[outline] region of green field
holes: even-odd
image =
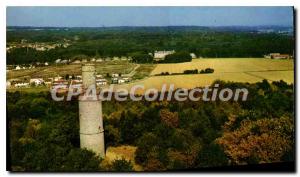
[[[37,67],[32,69],[20,70],[10,70],[7,74],[7,79],[18,78],[28,77],[33,78],[43,78],[45,79],[50,77],[63,76],[68,75],[66,74],[73,75],[81,75],[81,64],[77,64],[55,65],[55,64],[50,66],[44,67]],[[103,74],[110,73],[108,74],[117,73],[128,74],[138,65],[127,61],[105,61],[100,63],[96,63],[96,70],[98,74]]]

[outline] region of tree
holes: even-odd
[[[192,60],[192,59],[191,55],[187,52],[175,52],[177,53],[167,55],[164,60],[161,61],[164,63],[173,63],[188,62]]]
[[[178,114],[177,112],[173,113],[166,109],[162,109],[160,112],[160,117],[163,123],[167,124],[166,125],[174,128],[178,126],[179,124]]]
[[[294,127],[292,119],[288,117],[280,117],[282,118],[262,119],[255,121],[244,120],[241,124],[240,128],[236,130],[232,131],[226,129],[222,137],[218,138],[216,141],[216,143],[222,146],[226,155],[232,159],[234,163],[238,164],[261,163],[279,162],[285,153],[292,149],[293,141],[293,131]]]
[[[147,54],[142,54],[144,53],[135,52],[137,53],[132,54],[132,61],[138,63],[152,63],[153,61],[153,57]]]

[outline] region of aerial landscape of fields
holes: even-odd
[[[278,10],[287,14],[289,23],[269,25],[262,23],[258,25],[248,21],[240,25],[231,25],[220,23],[232,17],[218,21],[218,25],[192,23],[181,25],[169,24],[171,14],[185,21],[186,16],[179,14],[192,7],[164,7],[165,11],[152,7],[139,8],[135,7],[44,7],[9,7],[6,31],[6,85],[7,155],[7,170],[21,172],[124,172],[141,171],[154,172],[218,170],[227,169],[234,171],[239,167],[274,170],[271,165],[279,165],[275,170],[293,171],[295,160],[295,62],[295,43],[293,23],[293,9],[286,7],[225,7],[211,8],[213,13],[224,15],[223,8],[237,14],[236,8],[242,9],[253,18],[261,19],[252,12],[258,9],[271,19]],[[121,16],[131,20],[118,20],[126,24],[107,26],[101,24],[88,26],[59,24],[50,26],[27,23],[25,17],[34,18],[37,11],[46,22],[50,18],[42,12],[48,9],[56,10],[59,16],[52,12],[51,20],[56,21],[62,17],[77,16],[80,22],[81,14],[76,12],[83,10],[92,17],[102,10],[99,19],[105,18],[106,9],[109,12],[128,11]],[[155,89],[160,91],[164,85],[174,85],[174,94],[181,89],[190,90],[219,87],[207,95],[219,95],[217,99],[207,100],[203,99],[193,100],[160,99],[147,100],[147,90]],[[109,100],[99,98],[83,100],[84,94],[89,92],[88,86],[96,87],[95,94],[113,86],[113,94],[118,95],[120,89],[129,91],[138,84],[144,87],[132,95],[141,96],[139,101],[128,99],[121,101],[115,97]],[[156,26],[151,24],[143,25],[127,25],[133,18],[126,16],[132,12],[138,12],[145,19],[150,18],[143,15],[148,10],[159,13],[169,12],[160,18],[167,18],[168,23]],[[225,101],[221,99],[236,90],[246,90],[247,94]],[[207,7],[193,8],[193,14],[200,19]],[[68,98],[74,90],[81,92]],[[16,16],[23,20],[17,24]],[[53,95],[62,97],[57,101]]]

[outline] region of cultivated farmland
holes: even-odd
[[[193,69],[197,69],[199,70],[207,68],[213,68],[215,71],[215,73],[228,73],[233,72],[238,73],[242,72],[275,71],[280,71],[293,70],[293,60],[284,60],[286,59],[279,60],[259,58],[220,58],[216,59],[195,59],[190,62],[181,63],[173,64],[159,64],[151,73],[151,75],[161,74],[161,72],[178,73],[183,73],[184,70]]]
[[[146,88],[144,89],[151,88],[161,89],[162,85],[165,84],[169,85],[174,84],[175,88],[185,88],[189,89],[208,85],[212,84],[216,80],[220,80],[236,82],[244,82],[253,83],[262,81],[263,79],[267,79],[269,82],[283,80],[288,83],[294,83],[294,64],[293,60],[277,60],[258,58],[236,59],[238,58],[229,58],[227,59],[195,59],[191,62],[182,63],[174,64],[158,64],[155,69],[151,72],[150,77],[144,79],[133,83],[121,85],[116,86],[129,89],[133,86],[138,84],[142,85]],[[192,74],[178,75],[154,76],[162,72],[177,73],[183,73],[184,70],[198,69],[199,70],[206,68],[213,68],[216,72],[209,74]],[[143,92],[140,89],[139,93]]]

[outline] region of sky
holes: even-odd
[[[289,26],[293,26],[293,8],[291,7],[239,7],[156,7],[53,7],[19,7],[7,7],[7,26],[12,26],[63,27],[93,27],[128,26],[263,26],[268,25]]]

